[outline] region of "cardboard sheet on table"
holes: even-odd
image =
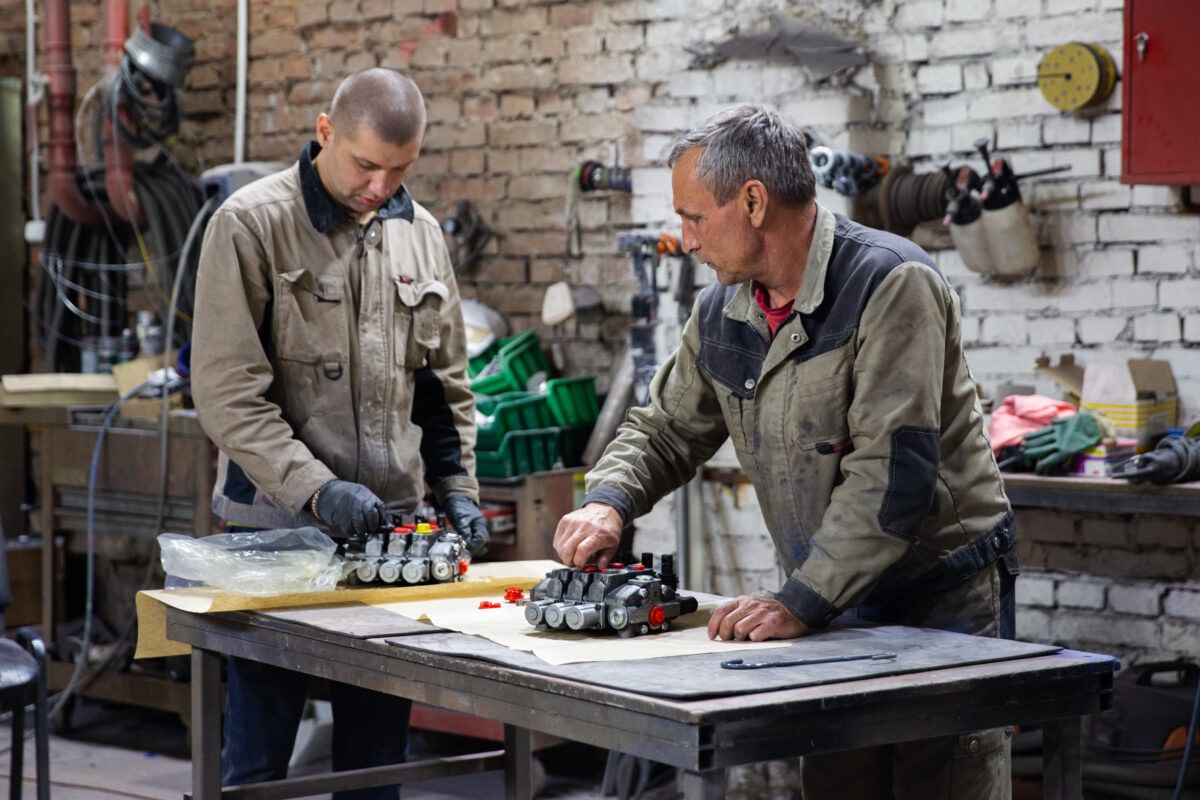
[[[344,587],[333,591],[268,595],[244,595],[227,592],[211,587],[193,587],[178,589],[142,591],[137,594],[138,642],[135,659],[187,654],[191,649],[186,645],[166,638],[166,605],[193,613],[211,613],[246,610],[264,610],[345,604],[351,602],[365,604],[426,597],[479,596],[503,595],[506,586],[517,586],[528,590],[549,571],[562,565],[548,560],[473,563],[466,580],[456,582],[413,586],[385,586]]]
[[[956,634],[943,631],[895,626],[833,628],[798,640],[783,643],[780,649],[747,648],[747,642],[725,642],[723,651],[685,656],[552,665],[529,653],[505,647],[488,640],[445,632],[386,640],[389,644],[425,651],[481,659],[506,666],[634,693],[679,699],[693,699],[760,692],[856,680],[1031,657],[1059,652],[1061,647]],[[880,652],[896,652],[895,660],[856,661],[748,670],[723,669],[720,662],[740,658],[746,661],[794,660],[865,654]],[[622,640],[636,649],[648,636]]]
[[[727,651],[730,644],[708,639],[706,626],[713,606],[727,598],[682,590],[684,594],[695,597],[701,604],[697,611],[671,621],[670,630],[662,633],[626,638],[611,634],[562,630],[537,630],[525,620],[523,607],[501,601],[501,608],[480,609],[473,598],[428,599],[374,604],[415,620],[427,619],[436,627],[484,638],[501,646],[531,653],[547,665],[558,665],[585,662],[609,662]],[[786,642],[764,642],[751,645],[756,649],[769,650],[788,646]]]

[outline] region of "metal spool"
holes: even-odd
[[[1096,106],[1104,102],[1111,94],[1115,86],[1117,74],[1114,61],[1105,49],[1097,45],[1075,42],[1070,42],[1059,46],[1047,53],[1039,63],[1037,71],[1039,88],[1047,101],[1060,111],[1072,111]]]

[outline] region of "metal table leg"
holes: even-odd
[[[532,734],[530,730],[505,723],[504,730],[505,800],[533,800],[533,761]]]
[[[726,769],[714,769],[710,770],[698,771],[683,770],[683,800],[725,800]]]
[[[221,656],[217,653],[193,647],[192,652],[191,696],[192,714],[192,800],[219,800],[221,793],[221,768],[220,761],[221,739]]]
[[[1082,800],[1081,749],[1081,721],[1078,716],[1046,722],[1043,727],[1043,799],[1048,800]]]

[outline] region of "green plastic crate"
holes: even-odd
[[[481,477],[505,478],[553,469],[559,458],[561,430],[553,427],[549,428],[509,432],[504,435],[497,450],[476,450],[477,475]]]
[[[549,368],[542,351],[540,341],[535,331],[530,330],[513,337],[500,347],[496,357],[471,381],[471,390],[477,394],[494,395],[510,391],[526,391],[531,378],[537,374],[549,375]]]
[[[551,379],[545,383],[544,389],[555,424],[562,426],[569,426],[587,423],[594,423],[599,414],[599,407],[595,389],[595,378],[590,376],[575,378],[563,378]]]
[[[493,397],[476,398],[476,409],[486,417],[486,422],[481,422],[478,427],[477,450],[494,451],[498,449],[505,434],[516,430],[541,429],[553,425],[554,420],[550,411],[547,398],[537,393],[513,392]]]
[[[480,354],[468,360],[467,371],[469,378],[473,379],[483,373],[496,356],[504,343],[509,340],[504,340],[494,341]]]

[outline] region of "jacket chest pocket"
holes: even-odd
[[[846,348],[839,349],[803,363],[790,365],[789,389],[782,424],[790,440],[789,444],[798,450],[824,456],[847,453],[852,447],[849,438],[848,414],[853,392],[852,381],[852,364],[847,358],[848,352]]]
[[[841,469],[842,459],[855,448],[850,437],[847,414],[852,390],[849,371],[815,380],[802,379],[794,382],[784,405],[785,411],[780,427],[784,431],[783,448],[787,474],[795,476],[784,496],[790,496],[793,518],[787,524],[799,530],[815,531],[819,528],[834,490],[844,479]],[[807,545],[791,542],[788,549],[797,563],[805,558]]]
[[[393,315],[394,349],[396,365],[409,369],[418,369],[424,366],[429,352],[441,347],[441,304],[449,298],[449,288],[440,281],[432,280],[409,283],[396,279],[395,283],[397,294]]]
[[[340,280],[320,279],[307,269],[278,273],[273,315],[273,343],[278,359],[312,364],[330,354],[343,354],[346,350],[344,341],[347,335],[343,290]]]

